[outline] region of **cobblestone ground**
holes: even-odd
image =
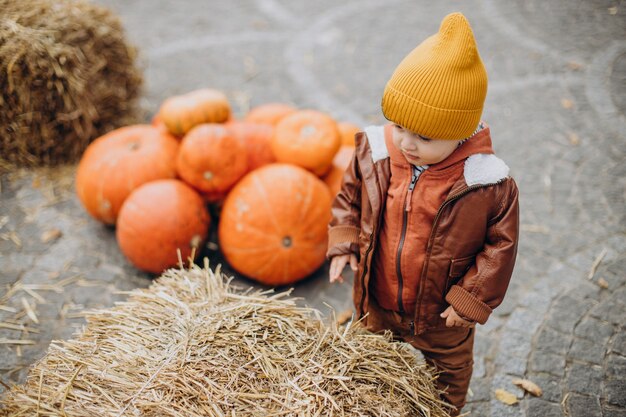
[[[140,47],[147,85],[142,104],[148,120],[165,97],[204,86],[216,87],[228,93],[239,116],[258,103],[277,101],[324,110],[337,118],[365,125],[384,122],[378,109],[383,86],[398,61],[422,39],[436,31],[443,15],[460,9],[471,21],[491,80],[484,117],[491,125],[496,151],[509,164],[521,190],[522,233],[516,270],[506,300],[477,332],[475,370],[465,412],[480,416],[626,416],[626,276],[625,191],[626,181],[626,4],[622,1],[579,0],[521,1],[470,0],[463,2],[388,0],[293,2],[282,0],[255,0],[236,2],[99,0],[121,14],[131,40]],[[0,339],[30,339],[33,345],[0,345],[0,371],[4,385],[24,380],[28,366],[43,355],[51,339],[67,338],[83,324],[78,312],[84,308],[105,307],[125,297],[115,291],[150,285],[150,277],[133,269],[118,251],[113,229],[99,225],[84,213],[72,191],[74,166],[16,173],[0,177],[0,300]],[[304,302],[328,312],[327,304],[340,311],[351,307],[350,283],[332,287],[326,282],[326,266],[294,289]],[[512,384],[513,377],[526,377],[543,387],[543,397],[531,397]],[[494,398],[496,388],[504,388],[520,397],[518,405],[506,406]],[[7,326],[14,319],[29,328],[15,331]],[[215,263],[220,261],[216,254],[205,250]]]

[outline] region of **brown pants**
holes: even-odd
[[[465,403],[473,368],[473,349],[475,329],[460,327],[445,327],[430,329],[424,333],[417,336],[411,335],[410,324],[412,317],[400,314],[394,311],[384,309],[378,305],[374,299],[370,296],[368,315],[365,322],[368,329],[373,332],[380,332],[386,330],[391,330],[396,338],[405,341],[422,352],[427,363],[436,368],[440,373],[436,382],[437,388],[446,392],[442,395],[442,399],[456,407],[449,415],[458,416]]]

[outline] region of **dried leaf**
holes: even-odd
[[[531,381],[526,379],[515,379],[511,382],[515,385],[523,389],[531,394],[535,396],[542,396],[543,392],[541,388],[538,385]]]
[[[567,109],[571,109],[572,108],[574,104],[572,100],[567,99],[563,98],[562,100],[561,98],[561,103],[563,108]]]
[[[496,389],[495,394],[497,399],[503,403],[509,405],[513,405],[518,403],[519,401],[515,394],[513,394],[503,389]]]
[[[569,61],[567,65],[569,69],[576,71],[577,71],[583,68],[583,66],[582,64],[575,61]]]
[[[44,243],[48,243],[48,242],[56,240],[62,236],[62,232],[58,229],[52,229],[44,232],[41,236],[41,242]]]
[[[569,135],[568,134],[570,144],[576,146],[580,144],[580,139],[578,135],[576,133],[570,132]]]
[[[352,317],[353,313],[351,309],[347,309],[339,314],[337,317],[337,323],[341,325],[344,324],[349,321]]]
[[[613,6],[613,7],[608,8],[608,11],[610,15],[616,15],[618,11],[618,7],[617,6]]]
[[[609,287],[609,283],[602,277],[600,277],[597,282],[597,285],[604,289],[608,289]]]

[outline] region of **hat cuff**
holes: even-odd
[[[482,108],[471,110],[443,109],[431,106],[421,102],[400,92],[387,84],[384,92],[381,106],[385,118],[427,138],[451,140],[462,140],[472,135],[479,123],[482,113]]]

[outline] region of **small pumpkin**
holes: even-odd
[[[172,178],[176,178],[176,157],[179,147],[177,139],[168,133],[150,125],[135,125],[120,128],[98,138],[88,146],[79,163],[76,175],[76,190],[78,198],[89,214],[96,219],[107,224],[115,224],[120,209],[124,201],[132,191],[141,185],[154,180]]]
[[[267,124],[274,126],[284,117],[297,111],[297,109],[292,106],[282,103],[266,103],[253,108],[249,111],[244,120],[245,121],[250,123]]]
[[[331,171],[323,177],[323,181],[325,182],[329,189],[333,198],[339,193],[341,187],[344,174],[351,162],[354,152],[354,147],[347,145],[343,145],[334,157]]]
[[[152,181],[136,189],[125,201],[121,209],[116,230],[116,237],[122,252],[136,268],[149,272],[158,274],[168,268],[176,266],[179,260],[177,250],[180,249],[182,260],[186,263],[192,252],[197,255],[208,234],[210,218],[203,201],[198,193],[180,180],[171,179]]]
[[[163,102],[159,111],[159,117],[164,123],[172,134],[179,136],[183,136],[194,127],[200,124],[207,123],[221,123],[227,121],[231,116],[231,108],[227,98],[224,93],[211,89],[200,89],[182,95],[170,97]]]
[[[248,158],[248,170],[250,171],[277,161],[271,147],[271,142],[274,132],[274,127],[270,125],[245,122],[235,122],[228,123],[228,127],[246,147]]]
[[[226,191],[234,185],[247,171],[248,166],[246,149],[244,145],[227,126],[216,124],[202,124],[194,128],[183,138],[176,162],[178,174],[184,181],[203,193],[218,194]]]
[[[340,146],[340,137],[336,122],[327,114],[313,110],[302,110],[285,117],[277,124],[272,143],[272,149],[278,161],[298,165],[310,171],[319,176],[326,174],[330,168],[334,157]]]
[[[355,135],[363,130],[356,125],[348,122],[341,122],[337,125],[340,133],[342,146],[346,146],[344,145],[355,147]]]
[[[157,128],[161,131],[169,134],[177,138],[177,139],[181,139],[181,137],[179,136],[173,135],[169,130],[163,121],[160,117],[158,113],[153,116],[153,117],[150,124],[155,127]]]
[[[311,274],[324,263],[327,246],[327,226],[330,219],[331,197],[328,189],[322,181],[310,172],[293,165],[276,163],[267,165],[249,173],[235,186],[226,199],[221,214],[218,232],[220,247],[229,264],[239,272],[264,284],[274,286],[291,284]]]

